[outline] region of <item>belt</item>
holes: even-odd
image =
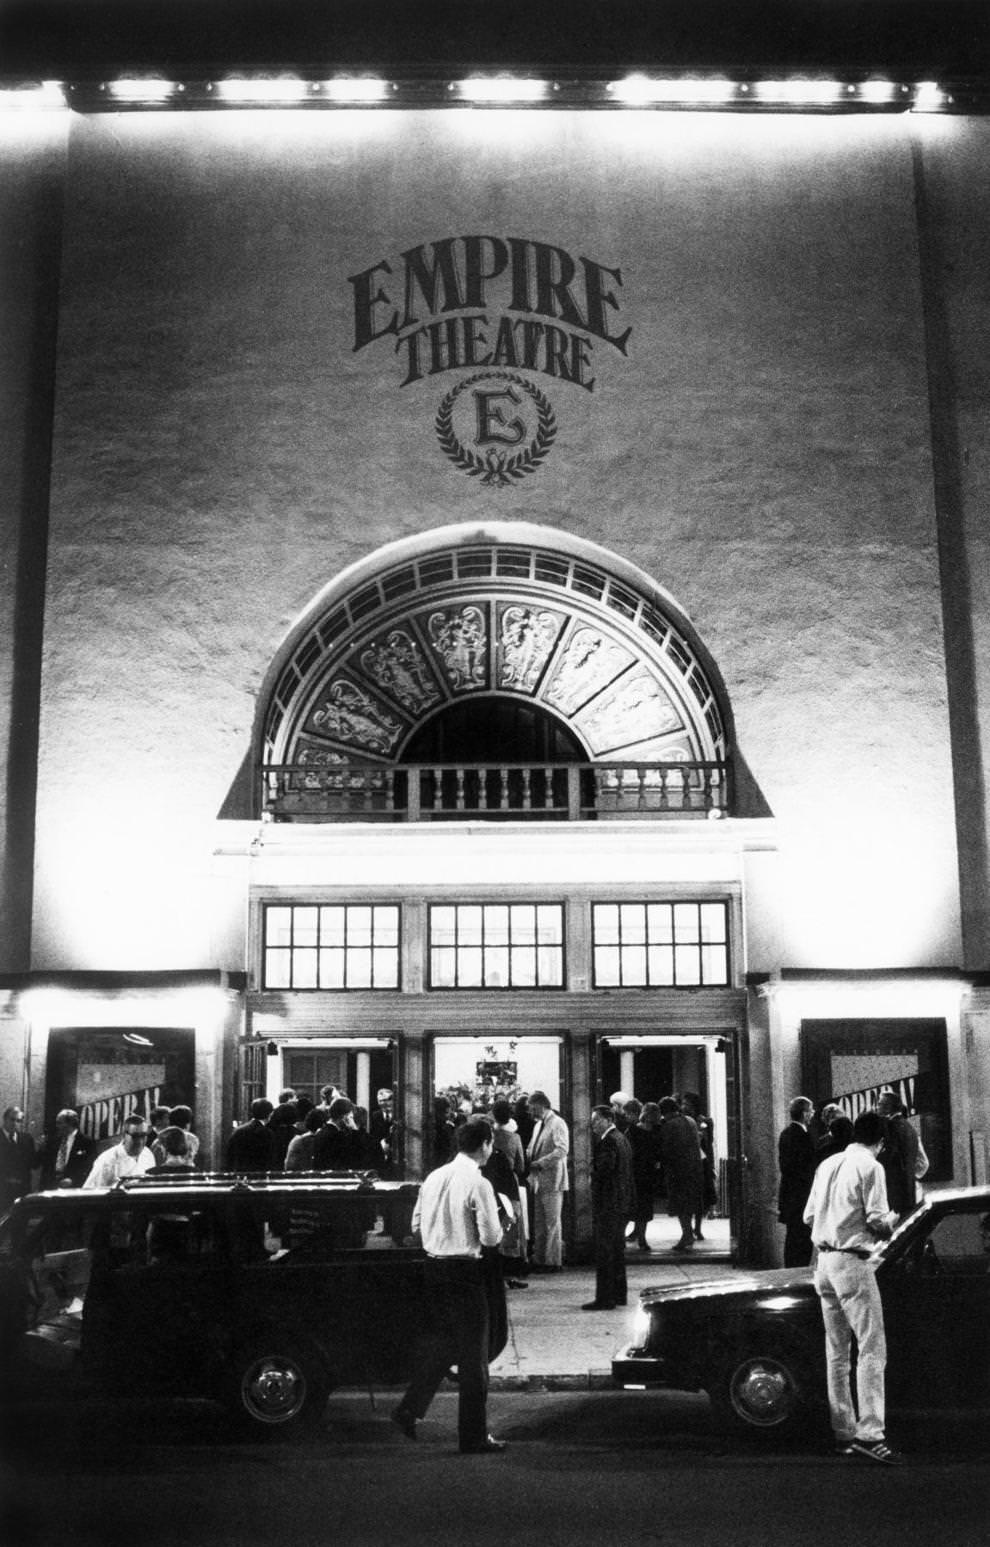
[[[859,1248],[847,1247],[845,1248],[821,1244],[816,1246],[819,1253],[839,1253],[852,1255],[862,1260],[869,1260],[872,1255],[870,1251]]]

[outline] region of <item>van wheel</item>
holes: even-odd
[[[801,1364],[785,1349],[771,1348],[761,1353],[739,1350],[725,1359],[709,1389],[713,1412],[719,1422],[739,1432],[772,1434],[776,1437],[794,1434],[807,1424],[809,1417],[809,1382]]]
[[[224,1383],[224,1400],[235,1418],[246,1427],[269,1432],[284,1432],[321,1418],[331,1389],[331,1382],[317,1355],[306,1352],[274,1335],[253,1344],[236,1355]]]

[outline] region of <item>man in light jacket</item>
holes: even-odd
[[[563,1265],[563,1247],[561,1221],[564,1194],[569,1190],[568,1163],[570,1136],[566,1123],[551,1107],[548,1097],[541,1091],[534,1091],[529,1097],[529,1111],[535,1124],[527,1149],[527,1179],[533,1201],[533,1222],[534,1242],[531,1267],[538,1271],[558,1271]]]

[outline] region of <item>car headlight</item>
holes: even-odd
[[[652,1319],[649,1312],[641,1305],[635,1312],[632,1325],[632,1342],[638,1348],[643,1348],[648,1344],[652,1326]]]

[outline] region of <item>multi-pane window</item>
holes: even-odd
[[[483,904],[432,905],[429,910],[430,988],[508,989],[513,988],[559,988],[563,986],[563,907],[559,904]]]
[[[264,988],[302,990],[397,989],[399,985],[400,938],[400,908],[396,905],[290,905],[266,905],[264,912]]]
[[[679,987],[724,986],[729,983],[728,923],[726,902],[594,903],[592,913],[594,987]]]

